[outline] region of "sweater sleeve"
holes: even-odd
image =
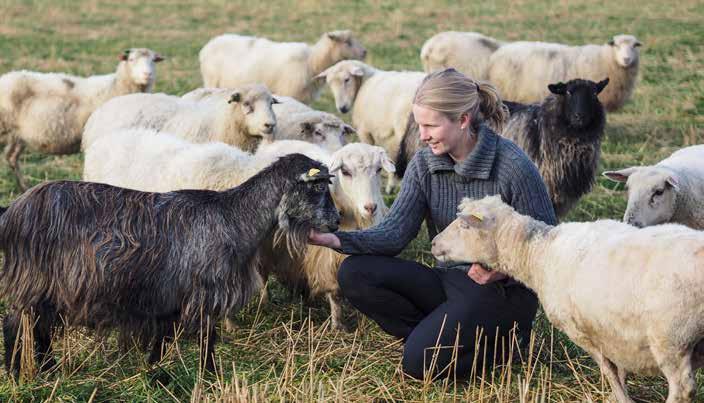
[[[388,214],[380,224],[364,230],[347,232],[340,231],[335,233],[340,240],[341,246],[337,252],[353,255],[367,254],[393,256],[399,254],[411,240],[415,238],[419,230],[427,210],[427,202],[425,198],[425,194],[422,190],[422,180],[418,164],[418,152],[410,163],[402,181],[400,191],[392,205]]]
[[[504,165],[500,171],[502,175],[501,182],[507,187],[504,191],[505,202],[513,207],[518,213],[529,216],[550,225],[557,225],[557,220],[550,197],[544,182],[536,166],[523,152],[514,145],[515,151],[510,159],[510,163]]]

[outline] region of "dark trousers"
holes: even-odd
[[[512,329],[517,326],[516,334],[525,337],[530,331],[539,302],[533,293],[521,285],[504,286],[501,282],[485,285],[476,284],[464,271],[453,269],[431,269],[419,263],[392,257],[359,255],[346,258],[340,267],[338,279],[343,294],[353,306],[380,325],[384,331],[405,341],[402,364],[405,373],[421,380],[426,372],[432,375],[455,375],[460,378],[470,375],[474,364],[477,374],[481,374],[482,364],[487,368],[506,357],[511,339]],[[477,341],[478,329],[482,329],[481,338]],[[493,351],[497,340],[496,357]],[[453,352],[456,343],[459,347]],[[453,353],[456,359],[453,363]]]

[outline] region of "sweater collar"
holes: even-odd
[[[429,152],[428,155],[428,167],[431,173],[442,171],[453,171],[462,176],[484,180],[489,179],[496,153],[498,141],[498,136],[490,129],[484,125],[480,125],[477,142],[474,148],[466,158],[458,164],[447,154],[437,156]]]

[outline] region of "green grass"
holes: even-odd
[[[151,47],[168,58],[159,66],[156,90],[179,95],[201,85],[196,53],[210,37],[227,31],[265,36],[278,40],[314,42],[324,30],[352,28],[369,51],[368,62],[383,69],[420,70],[419,50],[426,38],[442,30],[474,30],[502,39],[544,40],[575,44],[602,43],[615,33],[633,33],[643,42],[640,80],[632,100],[620,111],[609,115],[601,163],[601,170],[655,162],[682,146],[701,143],[704,138],[704,3],[693,0],[667,3],[647,0],[569,2],[530,0],[464,3],[437,0],[383,1],[376,0],[247,2],[235,0],[201,1],[38,1],[0,0],[0,73],[16,69],[68,72],[81,75],[100,74],[114,71],[119,53],[127,47]],[[326,303],[309,305],[289,299],[281,286],[274,287],[270,304],[259,307],[255,300],[237,316],[238,330],[225,336],[217,351],[221,366],[218,376],[199,376],[195,364],[198,351],[193,342],[179,341],[159,366],[173,378],[166,386],[157,381],[158,370],[148,370],[139,352],[119,352],[113,336],[100,337],[78,330],[59,335],[55,341],[60,368],[18,385],[3,372],[0,376],[0,401],[169,401],[348,400],[603,401],[609,389],[593,361],[563,335],[553,330],[541,314],[537,320],[533,355],[470,384],[414,381],[400,375],[401,344],[384,334],[369,320],[360,319],[358,332],[350,334],[329,331]],[[578,221],[620,217],[626,205],[624,188],[599,177],[594,191],[582,199],[567,219]],[[51,157],[26,153],[21,162],[31,184],[54,179],[81,178],[82,155]],[[643,401],[663,401],[668,387],[663,378],[634,376],[628,380],[631,395]],[[0,203],[5,205],[19,194],[6,164],[0,164]],[[404,256],[431,264],[427,235],[423,234],[404,251]],[[331,95],[327,91],[313,106],[335,113]],[[698,398],[704,401],[704,387],[700,386]]]

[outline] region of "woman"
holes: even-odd
[[[310,234],[310,243],[329,247],[350,255],[340,267],[338,278],[342,292],[352,305],[379,324],[384,331],[404,340],[403,370],[412,377],[423,378],[425,373],[469,376],[474,361],[477,327],[484,330],[481,342],[487,345],[487,367],[492,364],[495,338],[499,336],[497,354],[501,354],[501,343],[506,350],[511,331],[516,323],[522,336],[529,333],[538,305],[536,297],[530,290],[502,274],[476,264],[468,265],[452,264],[431,269],[417,262],[394,258],[417,234],[424,218],[431,239],[455,220],[457,207],[463,197],[477,198],[497,194],[519,212],[551,224],[556,224],[555,214],[545,186],[535,166],[515,144],[495,134],[485,123],[500,128],[508,113],[491,84],[476,82],[451,68],[428,75],[418,88],[413,103],[413,115],[420,128],[420,140],[429,146],[419,150],[410,162],[397,197],[384,221],[376,226],[362,231]],[[484,347],[481,343],[477,366],[481,370]],[[456,341],[459,345],[456,362],[451,362]]]

